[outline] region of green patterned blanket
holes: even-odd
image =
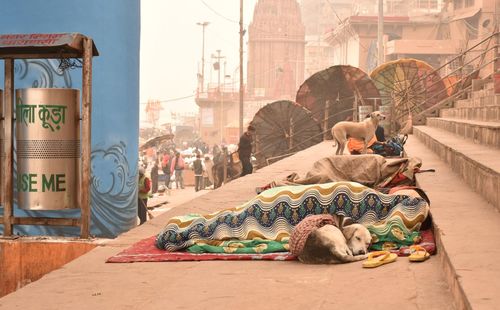
[[[241,206],[206,215],[194,214],[172,218],[156,239],[156,246],[167,251],[176,251],[196,246],[188,250],[194,252],[217,252],[238,253],[284,251],[288,249],[288,239],[293,229],[301,220],[310,215],[326,213],[343,215],[350,218],[355,222],[365,225],[371,232],[375,243],[374,248],[381,248],[388,243],[397,246],[413,244],[422,223],[427,217],[430,208],[425,200],[418,196],[409,195],[407,191],[402,194],[393,194],[387,195],[354,182],[333,182],[322,184],[275,187],[265,191]],[[222,242],[235,239],[243,241],[236,245]],[[255,240],[265,240],[259,243],[250,243]],[[282,244],[281,246],[267,241],[275,241]]]

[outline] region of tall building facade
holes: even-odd
[[[266,98],[294,100],[298,88],[304,80],[305,27],[302,22],[300,7],[296,0],[259,0],[255,7],[253,20],[249,27],[247,85],[247,92],[249,96]]]
[[[352,7],[352,0],[303,0],[299,3],[301,4],[302,19],[305,26],[306,34],[305,61],[305,79],[319,71],[326,69],[334,64],[334,50],[332,46],[325,41],[324,35],[333,29],[346,18],[351,15]]]

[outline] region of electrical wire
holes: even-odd
[[[208,5],[204,0],[200,0],[208,9],[220,17],[226,20],[227,21],[238,24],[239,26],[239,21],[234,20],[227,17],[217,11]],[[257,30],[264,33],[269,34],[276,34],[276,32],[274,31],[267,30],[260,28],[259,28],[254,25],[256,24],[252,25],[252,29]],[[247,30],[250,26],[250,24],[244,23],[243,22],[243,25]],[[246,31],[245,29],[244,32]]]
[[[227,17],[223,15],[208,5],[204,0],[200,0],[207,8],[215,14],[224,19],[230,22],[236,23],[239,24],[239,21],[234,20]]]
[[[196,94],[193,93],[193,94],[185,96],[175,98],[159,100],[155,100],[155,102],[157,102],[164,103],[177,101],[185,99],[194,97]],[[148,102],[141,102],[140,105],[148,104]]]

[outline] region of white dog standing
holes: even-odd
[[[372,139],[375,134],[375,131],[380,121],[385,119],[385,117],[379,110],[374,112],[370,113],[370,117],[360,122],[343,121],[339,122],[333,126],[332,131],[332,135],[337,145],[336,155],[342,155],[344,151],[348,138],[353,138],[364,141],[364,145],[363,149],[362,154],[366,154],[367,148],[367,143]]]

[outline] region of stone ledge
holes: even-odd
[[[470,98],[457,100],[455,103],[455,108],[464,108],[475,107],[496,106],[500,106],[500,95],[490,95],[488,96],[477,96]]]
[[[478,121],[447,118],[427,118],[427,126],[442,129],[479,144],[500,148],[500,122],[484,122]]]
[[[500,211],[500,160],[500,150],[479,145],[473,143],[438,129],[432,128],[425,126],[414,126],[414,135],[443,160],[447,162],[455,173],[459,174],[472,189],[480,194]]]
[[[485,107],[478,107],[460,108],[456,108],[440,109],[440,116],[444,118],[456,118],[470,120],[487,121],[485,122],[491,121],[495,121],[500,119],[500,106],[489,106]]]

